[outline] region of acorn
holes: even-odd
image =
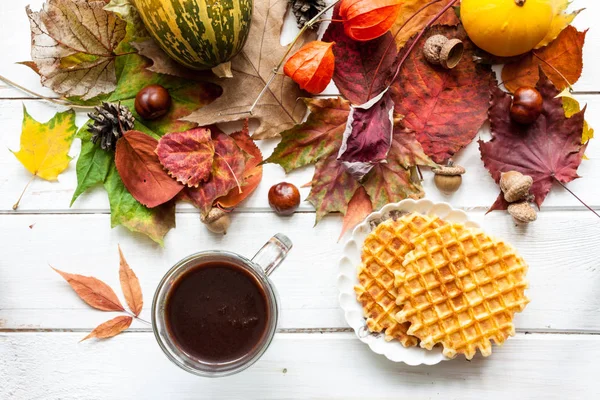
[[[207,215],[200,215],[201,222],[205,224],[206,226],[211,232],[225,235],[231,223],[231,220],[228,213],[221,209],[217,207],[213,207]]]
[[[431,169],[435,173],[434,182],[437,188],[441,191],[448,194],[456,192],[462,183],[462,175],[467,171],[461,166],[456,164],[450,159],[445,166],[436,167]]]
[[[531,176],[524,175],[517,171],[510,171],[501,173],[500,183],[500,187],[504,195],[505,200],[510,203],[526,199],[529,195],[530,189],[533,183],[533,180]]]
[[[433,35],[428,38],[423,47],[423,53],[426,60],[433,65],[440,65],[446,69],[451,69],[457,66],[462,58],[464,50],[464,45],[462,41],[456,38],[450,39],[438,34],[439,35]]]
[[[541,114],[543,107],[543,100],[542,96],[538,90],[532,87],[519,87],[515,92],[510,109],[510,118],[515,122],[525,125],[531,124],[537,120]]]
[[[527,224],[536,220],[537,218],[537,213],[534,208],[530,205],[528,201],[514,203],[509,205],[507,210],[517,224]]]

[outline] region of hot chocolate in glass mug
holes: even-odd
[[[193,254],[183,259],[168,271],[159,284],[152,304],[152,325],[158,343],[169,359],[184,370],[201,376],[218,377],[240,372],[255,363],[268,348],[276,330],[279,312],[277,294],[269,275],[278,267],[292,247],[292,242],[284,234],[275,234],[251,260],[232,252],[224,251],[206,251]]]

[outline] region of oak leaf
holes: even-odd
[[[345,34],[343,26],[338,23],[331,23],[324,34],[323,40],[334,42],[333,51],[335,58],[335,67],[333,79],[342,96],[354,104],[363,104],[370,100],[368,96],[369,88],[373,86],[371,98],[383,91],[387,85],[387,81],[391,76],[392,70],[397,54],[393,36],[389,32],[378,38],[367,42],[359,42],[351,39]],[[339,6],[335,6],[332,18],[337,19],[339,15]],[[379,72],[375,73],[379,65]]]
[[[569,25],[558,36],[554,41],[547,46],[530,52],[517,61],[506,64],[502,70],[502,79],[506,88],[511,92],[523,86],[534,86],[540,77],[539,72],[541,68],[559,90],[566,88],[578,81],[582,73],[583,63],[582,52],[587,31],[581,32]]]
[[[213,128],[213,138],[215,153],[210,178],[197,188],[186,188],[186,194],[191,200],[200,210],[203,215],[207,215],[213,205],[214,201],[220,197],[227,195],[236,186],[239,193],[243,193],[241,187],[246,160],[244,153],[238,146],[233,138]]]
[[[263,157],[261,151],[249,135],[248,126],[248,122],[246,121],[242,130],[231,134],[230,136],[236,143],[240,149],[247,153],[251,157],[246,162],[242,178],[241,186],[242,194],[234,188],[225,196],[217,200],[218,205],[223,208],[235,208],[239,203],[245,199],[255,190],[262,179],[263,173],[263,165],[262,167]]]
[[[126,301],[133,314],[138,317],[143,307],[143,297],[140,283],[134,271],[130,267],[127,262],[119,245],[120,266],[119,275],[121,287]]]
[[[20,150],[13,153],[17,158],[30,173],[45,180],[53,181],[57,179],[58,175],[66,169],[71,159],[68,154],[77,128],[75,124],[75,113],[71,110],[55,114],[47,123],[41,123],[33,119],[23,105],[24,114],[20,144]]]
[[[415,48],[420,49],[429,36],[437,34],[461,39],[465,47],[462,59],[455,69],[448,70],[428,64],[421,50],[411,52],[402,67],[398,78],[391,87],[392,98],[395,104],[395,112],[404,116],[402,123],[405,127],[414,131],[426,154],[436,162],[441,163],[471,142],[486,119],[489,102],[489,89],[492,82],[493,74],[489,66],[475,64],[473,60],[474,46],[468,39],[463,29],[459,27],[441,26],[433,26],[423,36]]]
[[[366,218],[372,211],[373,207],[370,199],[364,188],[362,186],[357,189],[349,203],[346,212],[344,216],[342,230],[340,235],[338,241],[342,238],[347,231],[352,229]]]
[[[126,34],[126,23],[115,14],[104,10],[105,1],[81,0],[48,0],[41,11],[33,12],[28,6],[26,9],[31,25],[32,58],[40,74],[43,85],[64,96],[77,96],[84,100],[91,99],[99,95],[112,92],[116,86],[115,59],[117,55],[114,50]]]
[[[542,41],[535,47],[537,49],[546,46],[556,39],[563,30],[572,23],[575,18],[582,11],[582,9],[571,12],[566,11],[571,1],[569,0],[551,0],[554,8],[554,14],[549,31]]]
[[[125,330],[129,328],[133,320],[133,318],[129,316],[119,316],[117,317],[105,322],[98,326],[89,334],[79,342],[81,342],[91,338],[104,339],[113,337],[117,335]]]
[[[210,176],[215,150],[211,138],[211,133],[209,129],[203,128],[195,128],[187,131],[170,133],[162,137],[158,142],[156,152],[161,163],[171,176],[181,183],[190,187],[196,187]]]
[[[184,187],[165,172],[155,152],[159,141],[139,131],[127,131],[117,142],[115,157],[115,165],[125,186],[134,198],[146,207],[152,208],[165,203],[174,198]]]
[[[481,156],[485,166],[498,184],[501,173],[513,170],[532,177],[534,181],[530,191],[535,197],[535,203],[540,207],[555,182],[566,183],[578,178],[577,169],[581,162],[586,146],[581,144],[585,110],[574,114],[569,119],[565,115],[561,98],[556,96],[560,93],[541,70],[537,88],[543,98],[543,110],[539,118],[532,125],[523,125],[513,122],[509,115],[512,97],[498,88],[493,89],[489,115],[492,135],[492,139],[487,142],[479,141]],[[490,210],[506,209],[507,205],[501,193]]]
[[[89,277],[80,275],[67,273],[52,267],[52,269],[62,276],[69,284],[80,298],[90,306],[99,310],[106,311],[125,311],[114,291],[105,283],[93,277]]]

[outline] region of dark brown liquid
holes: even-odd
[[[181,276],[174,284],[166,299],[166,320],[169,333],[178,347],[190,356],[209,362],[224,362],[237,359],[253,350],[262,340],[267,329],[269,316],[266,294],[254,277],[242,268],[232,264],[221,262],[212,262],[195,266]]]

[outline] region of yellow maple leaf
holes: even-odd
[[[554,8],[554,16],[549,31],[542,41],[535,47],[537,49],[546,46],[556,39],[561,32],[569,25],[573,22],[574,18],[582,11],[582,9],[567,13],[566,10],[570,3],[570,0],[551,0]]]
[[[68,153],[77,129],[75,122],[75,114],[73,110],[58,113],[46,123],[40,123],[31,117],[23,105],[24,114],[20,144],[20,150],[16,152],[10,150],[29,172],[33,175],[32,180],[37,177],[50,181],[57,180],[58,175],[66,169],[71,159]],[[13,208],[17,209],[20,198]]]
[[[563,102],[563,107],[566,117],[569,118],[576,113],[581,112],[581,107],[579,103],[572,95],[568,88],[565,88],[561,93],[556,96],[561,97]],[[585,144],[594,137],[594,129],[590,127],[587,121],[584,121],[581,144]],[[587,159],[587,158],[584,154],[584,158]]]

